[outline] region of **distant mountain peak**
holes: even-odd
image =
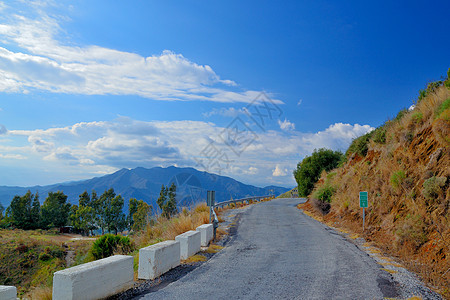
[[[50,191],[62,190],[68,197],[69,201],[73,204],[78,204],[79,195],[86,190],[90,193],[95,190],[99,196],[106,190],[110,188],[114,188],[116,194],[121,194],[125,201],[125,210],[127,210],[129,198],[135,198],[144,200],[156,210],[157,206],[156,202],[162,185],[170,185],[173,181],[177,186],[177,201],[179,206],[190,206],[198,202],[206,201],[206,190],[216,190],[216,202],[228,200],[232,197],[238,198],[255,195],[266,195],[273,190],[275,195],[281,194],[288,190],[287,188],[272,186],[262,188],[242,183],[232,178],[197,170],[191,167],[183,168],[172,166],[164,168],[160,167],[146,168],[142,167],[138,167],[131,169],[123,168],[113,173],[102,176],[84,180],[67,183],[62,183],[45,186],[27,187],[10,187],[0,186],[0,200],[3,206],[7,207],[14,196],[25,194],[28,189],[40,192],[41,202],[43,202]]]

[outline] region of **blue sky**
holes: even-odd
[[[214,1],[0,1],[0,185],[40,185],[100,176],[124,168],[166,166],[192,167],[233,177],[244,182],[261,186],[275,184],[289,187],[295,184],[292,174],[297,162],[317,148],[325,147],[345,151],[352,139],[380,125],[403,108],[409,107],[427,82],[439,79],[450,66],[449,1],[399,1]]]

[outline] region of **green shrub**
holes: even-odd
[[[51,259],[52,258],[50,254],[43,252],[41,254],[40,252],[39,259],[41,261],[47,261]]]
[[[412,115],[412,120],[417,123],[420,123],[423,119],[423,113],[418,111],[416,113],[415,111]]]
[[[390,178],[390,182],[392,187],[397,188],[399,188],[402,184],[403,181],[406,177],[405,172],[402,170],[400,170],[393,173],[392,174]]]
[[[435,118],[439,118],[440,116],[445,110],[450,108],[450,98],[447,99],[440,105],[435,113]]]
[[[436,89],[442,85],[443,85],[444,82],[440,80],[433,82],[431,82],[428,84],[426,89],[419,90],[419,94],[418,101],[419,102],[425,98],[427,96],[432,93],[436,91]],[[448,85],[447,82],[445,83],[446,87]]]
[[[424,181],[423,186],[422,195],[428,200],[432,200],[438,198],[441,194],[442,193],[442,189],[446,184],[447,178],[445,177],[438,177],[434,176]]]
[[[382,127],[379,127],[373,131],[372,138],[373,141],[380,144],[385,144],[386,142],[386,130],[385,126],[380,126]]]
[[[106,234],[95,241],[92,246],[91,251],[92,255],[96,260],[103,258],[108,257],[114,254],[114,252],[121,252],[122,254],[126,254],[132,251],[133,247],[130,238],[111,234]]]
[[[368,143],[373,133],[373,131],[370,132],[365,134],[353,140],[351,144],[344,155],[349,156],[353,153],[356,153],[364,157],[367,153],[368,149]]]
[[[400,110],[397,115],[392,121],[394,122],[398,122],[408,113],[408,109],[405,108],[405,109]]]
[[[331,203],[331,199],[336,190],[336,188],[328,184],[325,184],[316,190],[313,194],[313,198],[317,199],[323,202],[330,203]]]
[[[337,167],[344,157],[342,153],[338,151],[334,151],[327,149],[321,148],[323,149],[315,150],[314,151],[311,156],[306,156],[299,164],[298,162],[297,168],[294,172],[294,176],[297,182],[298,186],[298,192],[300,196],[308,196],[314,188],[314,185],[318,180],[322,171],[324,170],[328,172],[329,171]]]
[[[450,69],[449,67],[447,74],[447,78],[445,82],[444,83],[445,86],[449,89],[450,89]]]

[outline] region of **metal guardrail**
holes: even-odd
[[[255,196],[238,199],[231,199],[233,200],[224,201],[219,203],[215,203],[214,207],[216,208],[218,207],[222,208],[227,205],[231,204],[242,203],[247,202],[248,204],[251,200],[254,201],[260,201],[261,199],[270,198],[274,198],[274,196],[272,195],[267,195],[265,196]]]

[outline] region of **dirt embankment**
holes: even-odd
[[[443,86],[419,102],[413,110],[404,112],[380,128],[369,139],[365,153],[350,153],[348,160],[343,166],[324,175],[315,186],[316,191],[325,185],[331,185],[335,190],[331,200],[331,211],[326,215],[322,216],[324,221],[336,227],[343,227],[360,234],[367,240],[374,242],[386,252],[399,258],[413,271],[420,275],[427,283],[446,297],[450,298],[450,118],[450,90]],[[366,230],[362,232],[362,211],[359,207],[358,191],[368,191],[369,199],[369,206],[366,210]],[[302,208],[317,214],[320,210],[320,202],[312,200]]]

